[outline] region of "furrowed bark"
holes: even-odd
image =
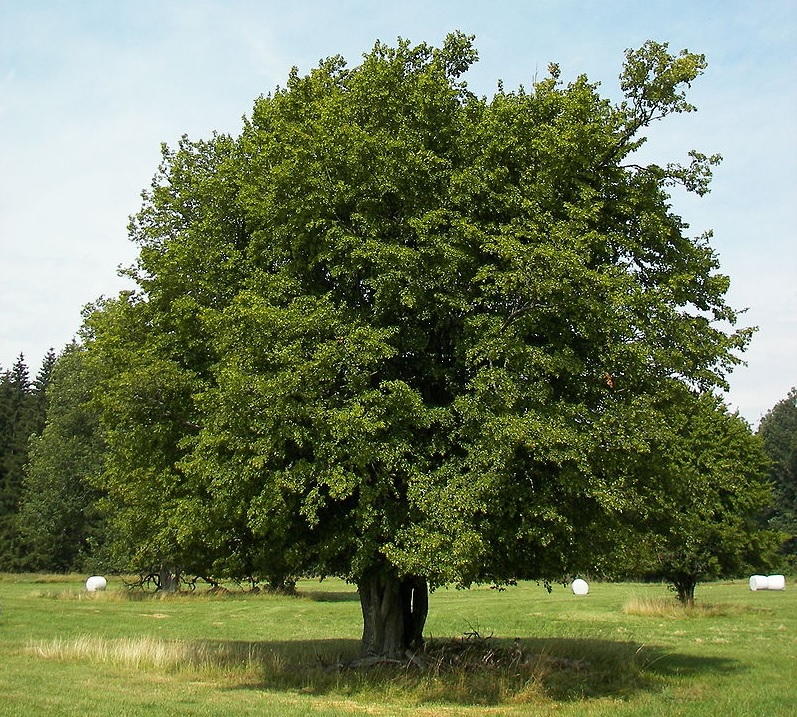
[[[426,581],[417,575],[400,578],[387,571],[375,571],[358,582],[363,619],[362,656],[379,656],[386,659],[403,659],[407,651],[419,648],[423,643],[423,630],[428,610],[428,590]]]

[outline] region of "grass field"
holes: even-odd
[[[353,588],[338,580],[299,582],[299,597],[240,594],[159,596],[127,593],[120,579],[111,578],[106,593],[85,593],[81,576],[0,575],[0,715],[5,717],[97,715],[118,717],[247,715],[293,717],[304,715],[571,715],[581,717],[642,715],[759,716],[790,717],[797,714],[797,590],[789,578],[785,592],[748,591],[746,580],[698,585],[696,609],[683,611],[663,585],[593,584],[589,596],[578,597],[559,585],[550,593],[530,582],[500,593],[484,587],[468,591],[440,590],[431,595],[424,665],[340,669],[339,665],[357,656],[361,621],[359,603]]]

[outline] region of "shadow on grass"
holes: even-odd
[[[245,679],[239,680],[236,689],[263,689],[293,691],[316,695],[341,694],[373,700],[390,696],[415,703],[442,702],[464,705],[491,705],[552,700],[567,701],[603,697],[627,698],[639,692],[656,692],[675,680],[707,674],[731,673],[744,669],[737,661],[669,652],[656,646],[606,640],[526,637],[514,641],[493,639],[473,641],[461,640],[430,642],[415,662],[352,667],[346,665],[357,658],[360,646],[357,640],[326,640],[246,643],[203,643],[219,656],[222,664],[230,659],[240,665],[245,654],[247,666]]]
[[[513,640],[474,638],[429,642],[424,650],[402,663],[382,662],[367,666],[351,664],[358,657],[360,641],[349,639],[267,641],[257,642],[213,640],[165,640],[155,637],[125,639],[85,635],[74,638],[52,640],[30,645],[27,651],[44,659],[83,660],[163,673],[195,673],[217,678],[234,689],[263,689],[319,695],[344,695],[370,702],[389,699],[417,704],[432,702],[465,705],[491,705],[527,702],[568,701],[599,697],[628,698],[639,692],[655,692],[677,680],[706,674],[731,673],[742,670],[741,664],[732,660],[663,651],[661,647],[609,640],[529,637]]]

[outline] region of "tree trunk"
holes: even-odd
[[[694,607],[694,596],[697,580],[692,578],[684,578],[674,582],[674,586],[676,590],[677,598],[684,606]]]
[[[358,582],[363,619],[362,656],[375,656],[390,659],[403,659],[407,650],[418,649],[423,643],[423,630],[428,610],[428,588],[425,579],[413,575],[402,579],[389,572],[375,571]]]
[[[179,589],[180,577],[180,569],[166,564],[161,564],[159,572],[159,588],[164,592],[175,592]]]
[[[273,574],[266,577],[267,591],[273,594],[292,595],[296,595],[296,578],[282,574]]]

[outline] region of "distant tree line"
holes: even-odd
[[[103,452],[95,411],[87,404],[91,386],[82,372],[82,351],[73,343],[58,356],[51,350],[47,353],[35,378],[31,380],[24,356],[20,355],[12,367],[0,375],[0,570],[9,572],[30,571],[55,572],[83,571],[110,566],[102,558],[103,543],[99,502],[101,492],[91,487],[91,479],[99,474]]]
[[[46,355],[36,377],[32,380],[24,356],[20,354],[10,369],[4,371],[0,366],[0,570],[13,571],[27,568],[27,553],[21,537],[19,512],[24,486],[25,468],[28,462],[31,437],[40,434],[46,422],[48,405],[47,390],[56,358],[52,349]]]

